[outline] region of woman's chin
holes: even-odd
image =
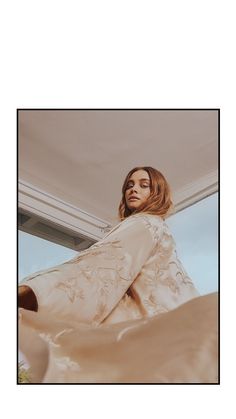
[[[132,211],[137,210],[139,208],[140,204],[136,205],[138,204],[133,204],[135,205],[128,205],[129,210]]]

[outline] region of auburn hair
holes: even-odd
[[[118,214],[120,220],[123,220],[131,215],[142,212],[146,213],[160,216],[164,219],[168,213],[173,209],[173,203],[171,197],[170,187],[167,181],[161,172],[152,167],[146,166],[142,167],[136,167],[131,170],[127,175],[124,181],[122,188],[122,197],[121,201],[119,205]],[[150,195],[145,202],[138,208],[134,210],[130,210],[126,205],[125,194],[127,188],[127,184],[129,180],[133,173],[138,170],[145,170],[149,174],[150,182]]]

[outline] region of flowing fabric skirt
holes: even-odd
[[[65,324],[53,318],[45,317],[41,314],[21,309],[19,315],[19,348],[29,363],[32,383],[218,383],[218,304],[217,293],[195,298],[180,306],[176,309],[154,317],[95,327],[74,324],[73,319]]]

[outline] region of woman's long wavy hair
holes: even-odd
[[[118,215],[121,221],[130,216],[137,213],[143,212],[160,216],[164,218],[171,212],[173,211],[173,203],[171,198],[171,194],[169,185],[162,173],[157,170],[153,168],[148,166],[142,167],[136,167],[131,170],[127,175],[125,179],[124,183],[122,187],[122,198],[119,206]],[[145,170],[149,174],[150,180],[150,195],[146,201],[140,207],[135,210],[131,210],[127,207],[125,198],[125,194],[128,182],[133,173],[138,170]]]

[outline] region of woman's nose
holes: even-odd
[[[133,185],[131,189],[132,192],[137,192],[138,188],[137,189],[137,185]]]

